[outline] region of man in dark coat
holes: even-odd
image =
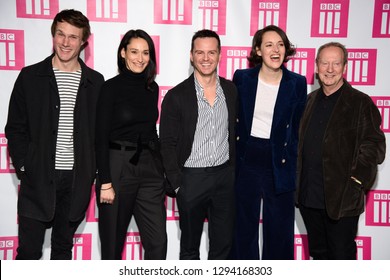
[[[297,197],[300,211],[307,230],[310,256],[316,259],[356,259],[356,239],[359,216],[364,210],[364,195],[373,186],[377,172],[377,165],[384,161],[386,145],[384,133],[380,130],[381,120],[380,113],[369,96],[353,88],[343,77],[346,70],[348,53],[344,46],[336,42],[331,42],[320,47],[317,54],[316,67],[321,87],[309,94],[305,111],[301,121],[298,150],[298,186]]]
[[[40,259],[42,255],[42,247],[46,229],[52,226],[51,245],[51,259],[72,259],[73,236],[84,217],[90,198],[91,189],[96,173],[94,147],[95,117],[98,94],[104,79],[101,74],[87,67],[79,57],[80,51],[86,46],[90,31],[89,21],[81,12],[73,10],[63,10],[55,16],[51,29],[54,53],[43,61],[22,69],[15,83],[9,106],[8,118],[5,130],[10,155],[21,183],[18,201],[19,229],[19,243],[16,259]]]

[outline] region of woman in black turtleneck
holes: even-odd
[[[134,215],[140,234],[143,247],[145,252],[144,259],[165,259],[167,247],[166,222],[166,212],[164,204],[165,194],[163,186],[164,177],[159,148],[156,124],[158,117],[158,84],[154,81],[156,74],[156,61],[154,44],[150,36],[143,30],[130,30],[124,35],[118,48],[118,66],[119,74],[105,83],[102,88],[97,107],[96,142],[96,152],[98,172],[98,178],[96,187],[97,201],[99,212],[99,230],[101,245],[101,259],[122,259],[122,253],[131,217]]]

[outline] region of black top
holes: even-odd
[[[343,87],[339,87],[341,88],[329,96],[326,96],[321,89],[317,98],[313,112],[305,134],[303,145],[302,161],[301,190],[299,200],[301,204],[307,207],[321,209],[325,209],[324,195],[324,191],[322,155],[323,154],[322,145],[326,129],[330,118],[334,108],[341,93]]]
[[[96,139],[96,152],[98,172],[101,183],[107,183],[111,182],[109,162],[109,142],[124,140],[137,143],[139,138],[144,143],[157,139],[156,123],[158,118],[158,85],[154,81],[148,90],[146,87],[146,76],[145,72],[138,74],[125,69],[124,72],[105,82],[102,88],[99,98],[97,108]]]

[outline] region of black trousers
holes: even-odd
[[[136,166],[128,161],[134,156],[135,151],[115,150],[110,150],[110,163],[112,183],[116,194],[115,199],[113,204],[101,204],[99,199],[100,195],[100,183],[97,184],[97,200],[99,212],[99,232],[101,244],[101,259],[114,259],[118,260],[122,259],[122,253],[127,232],[132,216],[134,216],[136,223],[138,227],[144,252],[144,259],[148,260],[155,259],[165,259],[167,250],[166,218],[165,197],[165,192],[163,186],[163,170],[161,160],[153,155],[150,150],[143,150]]]
[[[356,260],[357,249],[355,240],[357,232],[359,216],[348,217],[344,217],[339,220],[331,220],[324,209],[316,209],[300,206],[300,211],[308,234],[309,252],[311,257],[316,260]]]
[[[74,174],[72,170],[56,170],[55,173],[56,201],[55,210],[55,215],[53,220],[49,222],[40,221],[29,217],[19,216],[19,228],[18,232],[19,242],[16,259],[19,260],[36,260],[42,258],[42,246],[43,246],[46,229],[52,227],[51,242],[51,253],[50,258],[53,260],[72,260],[73,236],[82,220],[75,222],[69,222],[69,215],[71,200],[71,194]]]
[[[179,210],[181,235],[180,244],[180,259],[200,259],[199,249],[204,222],[207,217],[208,221],[209,247],[208,259],[228,259],[232,244],[234,223],[235,219],[234,200],[234,168],[227,164],[218,167],[204,168],[184,168],[183,173],[183,183],[177,194],[177,202]]]

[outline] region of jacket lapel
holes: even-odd
[[[245,82],[242,86],[241,92],[246,93],[241,95],[241,100],[243,109],[242,112],[244,115],[243,117],[247,126],[246,129],[250,135],[251,130],[254,112],[256,97],[257,88],[259,71],[260,71],[260,66],[256,66],[248,71],[247,75]]]
[[[283,74],[278,91],[278,93],[275,105],[274,110],[272,125],[272,130],[279,124],[280,121],[290,121],[284,119],[283,112],[285,112],[285,108],[289,106],[289,105],[292,100],[291,96],[294,94],[293,90],[295,86],[291,84],[292,80],[288,72],[282,65]]]
[[[189,121],[188,124],[190,128],[191,134],[194,135],[195,133],[198,116],[198,106],[196,92],[195,86],[194,73],[191,74],[187,80],[185,92],[185,97],[183,101],[184,106],[186,113],[189,117]]]

